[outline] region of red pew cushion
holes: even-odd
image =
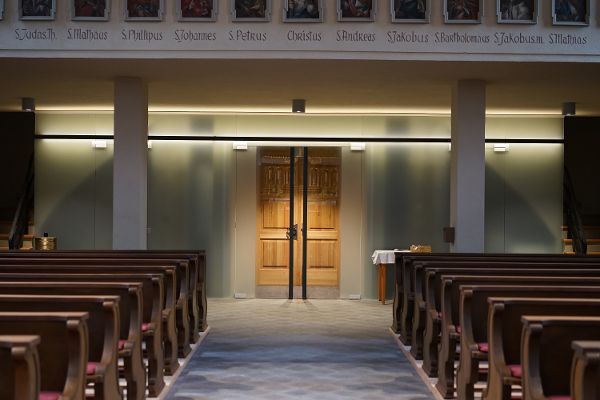
[[[125,345],[127,342],[127,340],[119,340],[118,343],[118,350],[123,350],[125,346]]]
[[[489,349],[489,347],[488,343],[478,343],[477,345],[480,352],[487,353],[488,353]]]
[[[47,392],[40,392],[39,395],[38,399],[41,400],[58,400],[61,395],[61,393],[59,392],[49,392],[45,391]]]
[[[519,378],[523,377],[522,376],[522,369],[521,365],[510,365],[508,366],[511,374],[511,376]]]
[[[86,370],[87,375],[93,375],[97,372],[96,371],[98,364],[95,362],[88,362]]]
[[[142,324],[141,328],[142,332],[148,331],[149,327],[150,329],[150,324],[148,323],[142,323]]]

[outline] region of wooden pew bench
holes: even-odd
[[[40,371],[38,349],[40,338],[38,335],[0,335],[0,398],[8,400],[38,400],[40,388]]]
[[[0,294],[9,295],[45,295],[66,296],[70,295],[101,296],[117,296],[119,300],[119,332],[117,346],[121,347],[118,353],[125,361],[125,376],[129,378],[127,386],[131,393],[145,393],[144,386],[146,381],[145,369],[143,364],[141,340],[142,315],[142,284],[134,282],[87,282],[67,281],[61,282],[47,281],[43,282],[33,281],[16,281],[4,282],[0,281]]]
[[[67,312],[80,311],[89,313],[88,326],[89,337],[88,346],[87,382],[93,386],[95,400],[110,400],[122,398],[122,394],[119,387],[118,374],[119,300],[119,296],[87,296],[45,295],[0,295],[0,312]],[[133,399],[144,399],[144,382],[142,382],[141,389]]]
[[[172,250],[147,250],[143,251],[135,250],[71,250],[69,251],[56,251],[0,252],[0,259],[7,258],[30,258],[35,257],[58,258],[96,258],[150,260],[162,260],[170,262],[180,262],[185,259],[188,263],[189,273],[189,292],[193,295],[188,297],[188,306],[191,327],[190,332],[190,341],[194,343],[199,339],[199,331],[203,331],[207,328],[206,315],[206,251]]]
[[[406,346],[411,344],[412,325],[414,305],[414,290],[415,284],[412,280],[412,269],[416,262],[441,261],[497,261],[506,262],[519,261],[526,262],[530,261],[541,262],[567,262],[571,263],[600,261],[600,258],[592,256],[555,255],[541,254],[493,254],[471,253],[396,253],[394,296],[392,330],[400,335],[400,339]]]
[[[600,317],[564,316],[522,316],[523,326],[521,339],[522,355],[522,391],[524,400],[570,399],[570,388],[571,366],[573,355],[572,342],[578,340],[597,340],[600,336]]]
[[[171,375],[178,369],[178,347],[175,304],[176,300],[176,282],[177,272],[176,267],[170,266],[148,265],[104,265],[95,263],[83,264],[89,260],[68,261],[62,262],[52,259],[47,260],[39,259],[35,262],[28,260],[19,264],[13,264],[13,260],[6,261],[0,259],[0,273],[29,273],[33,274],[48,273],[96,273],[100,270],[104,273],[108,273],[119,276],[130,275],[160,274],[163,278],[164,284],[164,309],[162,317],[162,333],[152,329],[152,325],[145,325],[144,336],[147,342],[151,342],[151,346],[145,348],[153,354],[148,355],[152,359],[150,367],[156,370],[156,374],[149,372],[149,381],[154,390],[158,390],[164,386],[163,377],[163,372],[160,365],[164,365],[164,373]],[[159,345],[159,333],[164,343]],[[11,264],[3,264],[10,261]]]
[[[461,331],[460,336],[460,360],[457,372],[457,396],[462,399],[474,399],[474,384],[481,380],[487,380],[487,393],[495,392],[493,398],[501,394],[498,389],[503,379],[510,377],[510,369],[508,365],[520,365],[520,337],[514,333],[521,332],[520,317],[525,314],[548,315],[600,315],[600,288],[591,286],[500,286],[496,285],[484,286],[473,286],[467,285],[461,287],[460,309],[459,314]],[[491,323],[490,318],[501,318],[506,312],[501,311],[494,315],[491,309],[502,309],[503,307],[512,315],[505,320],[512,319],[512,324],[507,325]],[[489,372],[483,377],[479,366],[482,361],[489,361]],[[509,364],[504,364],[505,360],[511,360]],[[493,326],[496,330],[487,332]],[[490,308],[489,302],[494,303]],[[502,393],[507,395],[510,391]]]
[[[86,373],[88,357],[88,331],[87,324],[88,314],[84,312],[0,312],[0,335],[17,335],[23,334],[40,336],[40,343],[38,348],[40,368],[40,398],[51,400],[85,400]]]
[[[442,307],[443,279],[449,275],[460,276],[476,276],[489,277],[493,276],[504,277],[519,277],[534,276],[538,273],[549,276],[570,276],[571,272],[563,270],[528,269],[522,266],[520,268],[504,269],[485,268],[465,269],[453,269],[433,268],[427,271],[425,280],[426,292],[425,303],[426,311],[425,330],[423,333],[423,369],[429,376],[434,377],[438,375],[438,357],[442,326],[441,323]],[[458,310],[459,292],[456,288],[454,303],[448,303],[456,313],[454,321],[458,322]],[[600,271],[591,269],[582,271],[583,276],[590,276],[596,279],[595,275],[600,276]],[[484,278],[485,283],[490,285],[490,282]]]
[[[515,262],[511,263],[497,262],[486,263],[478,262],[472,262],[456,263],[452,266],[446,267],[434,262],[426,265],[415,265],[413,272],[415,283],[414,307],[412,327],[411,354],[418,359],[422,358],[423,348],[423,341],[426,324],[427,302],[434,304],[440,297],[435,294],[440,292],[440,281],[439,277],[443,274],[470,274],[509,275],[537,275],[542,276],[546,275],[565,276],[575,275],[580,276],[600,276],[600,264],[577,264],[578,267],[588,267],[573,269],[571,264],[555,263],[531,263]],[[435,375],[435,369],[429,373]]]
[[[190,340],[194,343],[199,339],[199,331],[205,331],[207,327],[206,312],[207,312],[206,289],[206,251],[202,250],[147,250],[143,251],[133,250],[106,250],[102,251],[94,250],[94,254],[99,254],[103,256],[107,255],[111,257],[121,257],[125,256],[129,258],[176,259],[184,258],[190,261],[190,292],[195,288],[197,292],[196,301],[197,299],[197,318],[190,314],[191,322],[193,326],[192,333]],[[64,253],[71,254],[76,254],[87,253],[84,251],[74,250],[72,251],[64,251]],[[189,309],[193,310],[192,298],[190,296],[190,302]],[[195,280],[196,284],[192,284]]]
[[[171,345],[176,345],[174,350],[181,357],[185,357],[191,351],[190,342],[190,319],[188,307],[189,301],[189,270],[187,261],[172,262],[168,260],[103,258],[92,257],[74,258],[54,257],[23,257],[4,259],[0,258],[0,268],[4,265],[9,265],[13,267],[19,265],[38,265],[42,263],[46,265],[56,265],[65,266],[72,265],[79,266],[86,265],[109,268],[118,266],[146,270],[153,273],[152,268],[164,269],[175,268],[177,281],[176,286],[176,303],[174,307],[175,312],[176,340],[171,340],[165,352],[168,361],[166,365],[169,373],[174,373],[178,366],[177,360],[169,357]]]
[[[24,272],[21,266],[14,270],[22,272],[3,272],[8,268],[0,269],[0,281],[38,281],[107,282],[124,281],[140,283],[142,287],[143,300],[142,307],[142,340],[148,354],[148,389],[151,396],[157,396],[164,386],[164,367],[162,315],[166,312],[163,299],[163,274],[131,273],[116,271],[110,274],[93,274],[83,268],[76,273],[72,267],[64,269],[72,273],[64,273],[62,268],[51,267],[54,273],[50,273],[48,268],[31,269]],[[135,381],[136,387],[127,389],[132,399],[137,397],[137,393],[144,393],[145,389],[143,382],[137,382],[132,378],[127,380],[132,386]],[[133,349],[125,348],[125,342],[121,341],[120,353],[125,363],[133,362],[130,357]],[[127,374],[132,371],[132,367],[128,366],[125,370]]]
[[[571,371],[571,396],[572,400],[597,400],[600,396],[600,341],[597,340],[593,341],[576,341],[572,342],[572,347],[574,351],[573,361]]]
[[[438,354],[438,380],[435,387],[446,399],[454,396],[454,362],[457,357],[457,344],[459,343],[461,330],[459,316],[460,287],[464,285],[477,285],[496,284],[540,286],[556,285],[583,286],[600,286],[600,277],[570,277],[560,276],[556,277],[548,276],[480,276],[442,275],[442,298],[441,313],[433,316],[433,312],[429,312],[427,329],[434,329],[438,319],[441,327],[440,343]],[[426,334],[426,342],[434,339],[428,330]]]

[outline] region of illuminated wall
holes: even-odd
[[[152,113],[149,119],[150,135],[254,137],[287,137],[292,144],[294,137],[352,138],[328,145],[342,146],[342,170],[341,229],[342,251],[352,256],[342,257],[341,295],[359,294],[368,298],[376,298],[376,268],[371,264],[370,255],[375,248],[405,248],[412,244],[430,244],[436,252],[449,249],[442,239],[442,229],[449,221],[450,152],[448,143],[404,142],[367,143],[365,152],[350,152],[349,142],[378,137],[392,141],[408,138],[450,138],[450,120],[448,116],[364,116],[206,115],[183,113]],[[149,151],[148,248],[202,248],[208,251],[208,295],[229,297],[240,292],[253,296],[254,280],[256,197],[255,175],[257,142],[250,142],[248,151],[234,152],[231,141],[153,140]],[[494,152],[492,142],[486,145],[486,252],[538,252],[555,253],[561,251],[562,199],[562,143],[509,143],[508,152]],[[92,148],[91,139],[43,139],[38,137],[36,144],[36,198],[35,213],[36,233],[47,232],[57,237],[61,249],[110,248],[112,233],[112,141],[108,140],[104,149]],[[486,138],[507,141],[517,139],[562,140],[562,119],[553,117],[488,117]],[[112,132],[112,114],[40,113],[37,125],[38,135],[106,135]]]

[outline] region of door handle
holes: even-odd
[[[297,232],[298,226],[299,225],[295,224],[294,225],[287,229],[286,230],[286,238],[289,239],[297,240]]]

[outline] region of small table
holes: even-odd
[[[396,249],[394,250],[375,250],[372,256],[373,264],[378,266],[379,285],[378,294],[378,300],[383,304],[385,304],[386,296],[386,265],[395,264],[395,253],[401,251]]]

